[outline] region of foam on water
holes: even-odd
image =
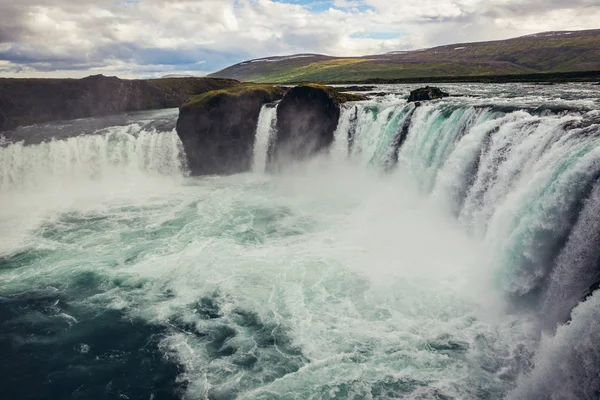
[[[415,108],[394,96],[344,106],[331,153],[276,175],[263,175],[276,108],[262,109],[255,146],[253,173],[222,177],[185,178],[179,142],[174,132],[155,132],[133,124],[82,136],[30,146],[10,144],[1,149],[0,226],[0,320],[16,376],[28,377],[30,384],[11,385],[3,392],[15,398],[28,397],[32,392],[51,393],[57,398],[124,396],[131,398],[245,399],[398,398],[420,399],[593,398],[597,395],[597,294],[582,303],[586,289],[597,277],[598,250],[584,240],[600,236],[596,215],[600,166],[598,126],[592,113],[506,109],[514,98],[498,89],[493,101],[476,97],[449,99]],[[588,106],[597,100],[573,98],[557,104]],[[542,100],[517,97],[526,107]],[[60,348],[61,358],[47,356]]]
[[[508,398],[517,400],[534,399],[548,399],[552,400],[567,399],[597,399],[600,394],[600,381],[598,377],[598,366],[600,362],[600,352],[598,348],[598,333],[600,329],[600,297],[597,292],[591,299],[581,304],[573,310],[572,323],[560,326],[555,334],[544,337],[534,360],[535,368],[531,374],[524,374],[519,380],[517,387],[509,394]]]
[[[157,186],[164,185],[170,186],[180,181],[185,176],[185,162],[181,143],[175,132],[160,132],[144,130],[139,124],[104,128],[93,134],[68,138],[64,140],[54,140],[26,147],[23,142],[9,143],[0,148],[0,207],[3,211],[0,228],[5,235],[0,243],[0,255],[17,247],[26,239],[27,233],[54,210],[63,210],[80,203],[90,206],[105,198],[128,192],[147,194],[157,190]]]
[[[37,239],[28,252],[47,252],[31,265],[3,272],[2,278],[17,291],[44,282],[60,288],[81,274],[97,275],[101,289],[94,296],[79,300],[88,306],[116,310],[169,329],[159,347],[183,366],[188,398],[230,398],[236,394],[245,398],[296,397],[306,398],[389,397],[405,395],[476,397],[488,391],[502,393],[510,388],[510,380],[502,377],[517,374],[518,363],[509,359],[491,373],[477,364],[489,364],[492,352],[514,352],[509,323],[497,324],[502,313],[483,276],[476,246],[453,221],[425,205],[408,178],[400,175],[385,178],[350,167],[324,174],[319,168],[289,175],[261,179],[247,175],[194,180],[144,200],[129,192],[92,206],[74,207],[56,214],[33,233]],[[477,387],[472,386],[473,375],[478,377]]]
[[[107,128],[90,135],[69,138],[65,140],[54,140],[31,146],[26,146],[21,142],[8,145],[0,149],[0,190],[7,191],[17,189],[38,190],[42,188],[51,189],[63,185],[72,185],[74,180],[78,181],[101,180],[114,175],[181,175],[184,170],[181,144],[175,132],[158,133],[154,131],[144,131],[138,123],[132,125]]]

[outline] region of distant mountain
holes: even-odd
[[[269,83],[288,83],[306,81],[344,82],[375,80],[393,80],[444,77],[471,77],[576,72],[581,71],[600,71],[600,29],[581,31],[549,32],[525,36],[506,40],[448,45],[428,49],[409,51],[400,51],[379,55],[360,57],[333,57],[315,54],[301,54],[282,57],[270,57],[246,61],[229,67],[210,75],[210,77],[231,78],[243,81]]]

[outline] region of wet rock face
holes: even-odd
[[[337,127],[340,114],[339,102],[327,89],[316,86],[298,86],[289,90],[280,103],[277,110],[277,134],[269,153],[269,166],[271,170],[280,168],[285,163],[307,159],[322,151],[328,149],[334,139],[334,133]]]
[[[421,88],[411,91],[410,95],[407,102],[415,102],[431,100],[438,99],[449,96],[449,94],[436,87],[432,87],[426,86],[425,88]]]
[[[263,105],[280,99],[283,95],[283,90],[273,87],[271,88],[251,88],[245,89],[241,92],[216,91],[207,93],[201,100],[191,102],[181,107],[177,127],[177,132],[184,146],[187,158],[189,171],[194,175],[231,174],[249,171],[251,167],[256,128],[260,111]]]
[[[189,100],[191,96],[213,90],[230,87],[239,84],[236,80],[205,78],[183,78],[144,80],[126,80],[99,75],[79,79],[8,79],[0,78],[0,131],[9,130],[20,126],[52,121],[104,116],[126,112],[178,107]]]
[[[4,114],[0,111],[0,132],[4,130],[8,130],[16,128],[16,124],[12,121]]]

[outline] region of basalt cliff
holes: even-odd
[[[97,75],[81,79],[0,79],[0,131],[10,130],[20,126],[53,121],[104,116],[128,112],[177,107],[186,102],[194,95],[239,84],[239,82],[231,79],[205,78],[173,78],[146,80],[124,80],[114,77]]]

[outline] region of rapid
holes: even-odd
[[[35,398],[42,392],[53,398],[208,399],[596,399],[600,394],[600,292],[590,293],[590,286],[600,280],[600,184],[600,96],[596,88],[582,84],[547,87],[447,84],[448,91],[465,95],[415,106],[405,102],[408,85],[379,86],[387,95],[344,105],[330,152],[272,175],[265,172],[269,146],[276,132],[276,104],[264,106],[257,125],[252,172],[228,176],[192,177],[187,173],[183,149],[175,131],[176,110],[130,115],[121,120],[105,119],[48,124],[21,131],[52,132],[52,137],[29,142],[8,138],[0,142],[0,347],[10,362],[2,362],[3,392],[10,398]]]

